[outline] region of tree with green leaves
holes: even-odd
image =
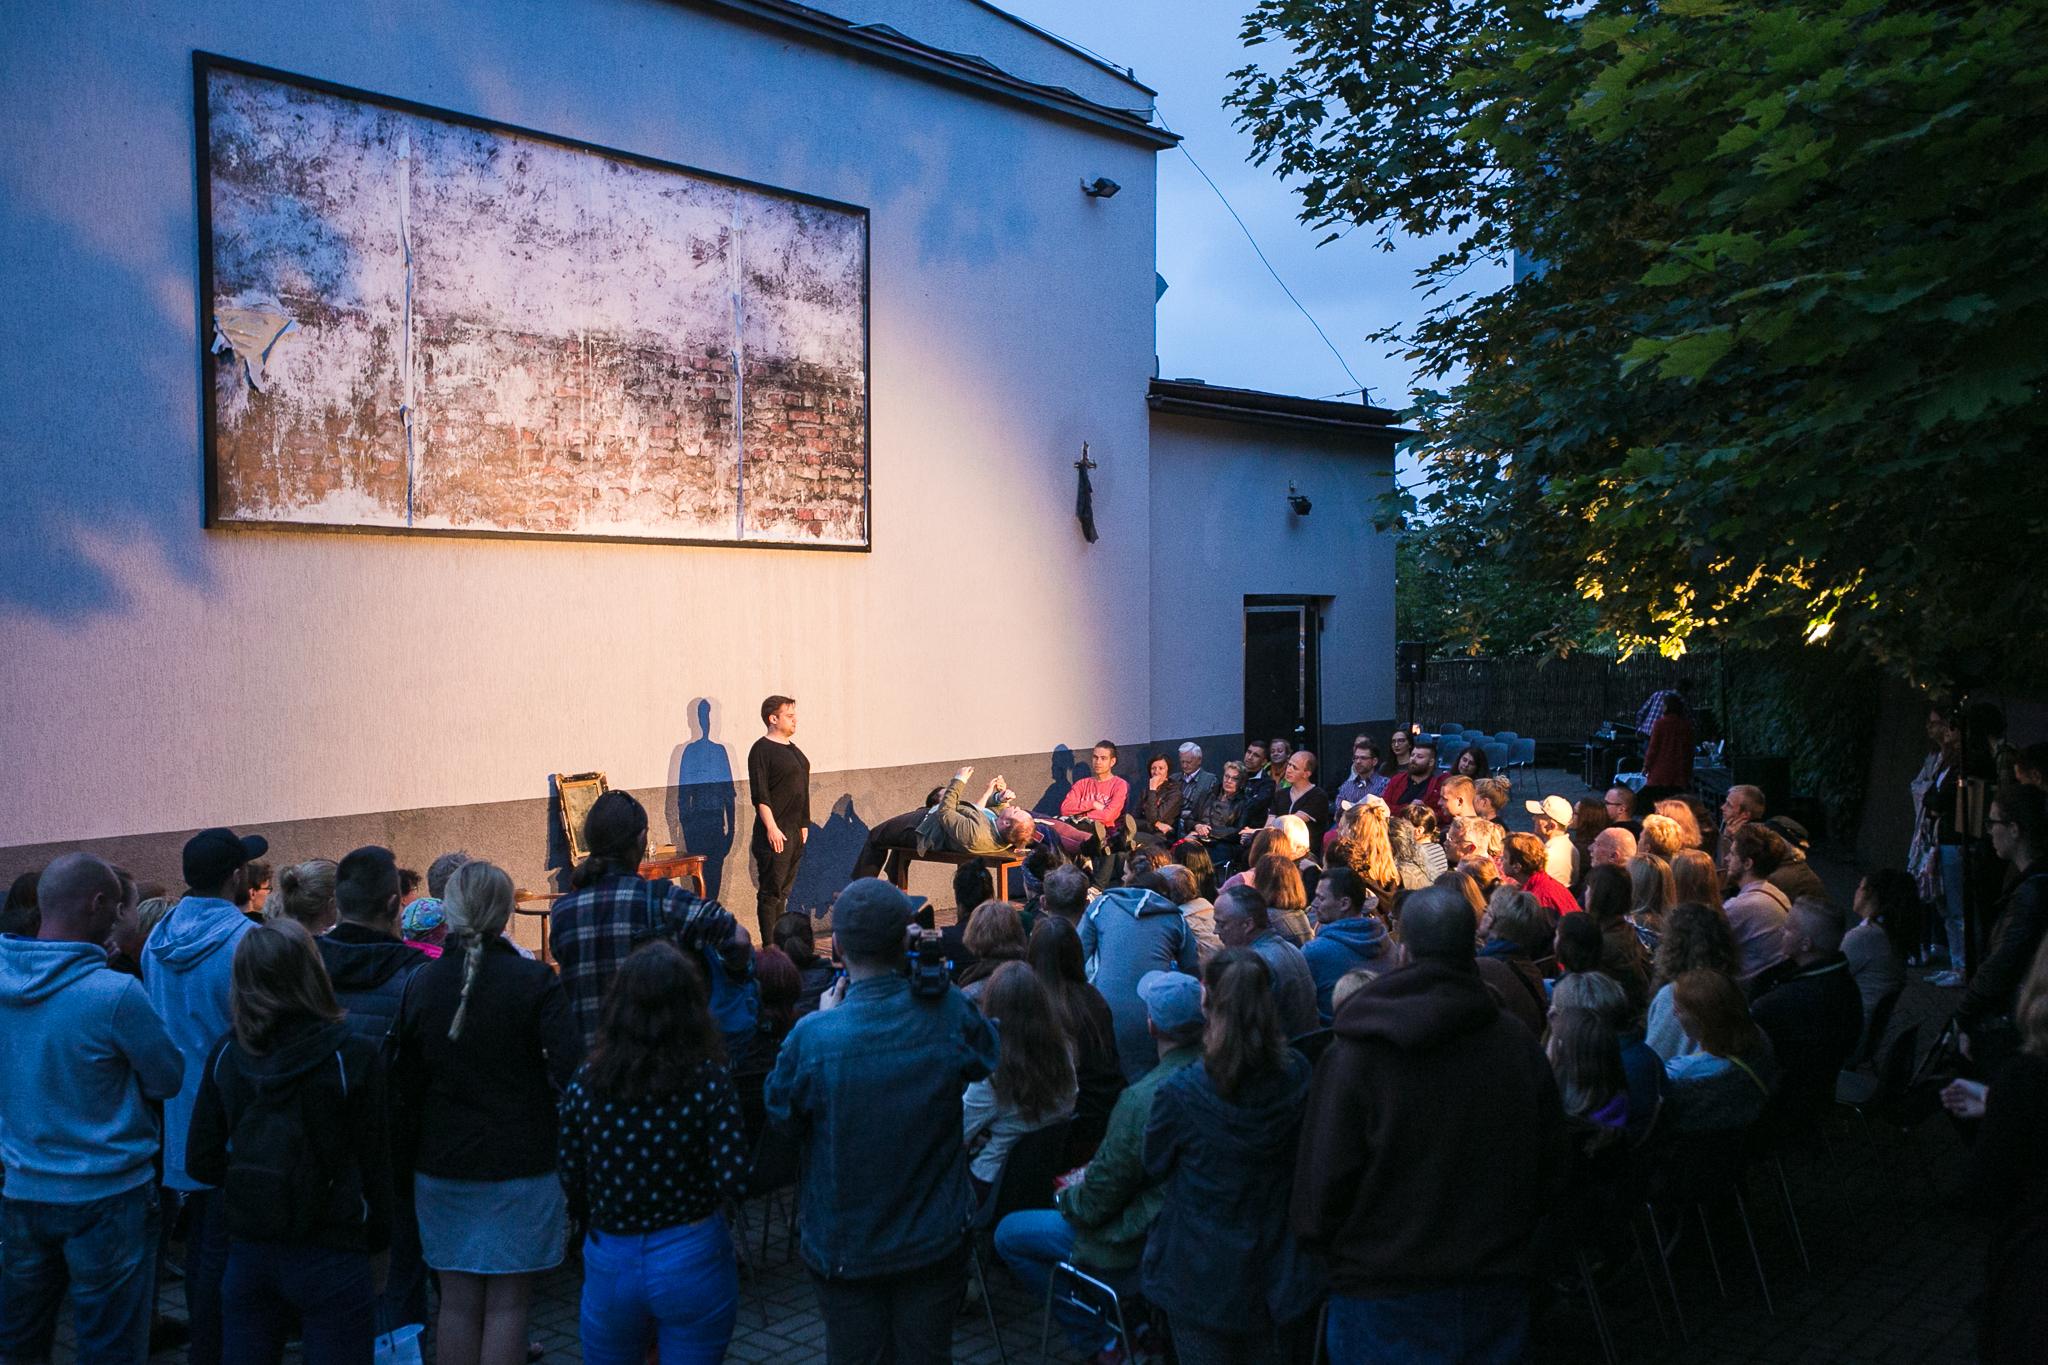
[[[1231,101],[1265,161],[1298,188],[1304,219],[1333,233],[1438,235],[1452,243],[1419,274],[1430,309],[1396,339],[1421,374],[1422,492],[1392,497],[1437,572],[1455,551],[1475,628],[1499,632],[1497,606],[1539,595],[1554,606],[1549,626],[1511,622],[1506,643],[1660,649],[1805,637],[1928,682],[2020,678],[2048,661],[2048,599],[2035,562],[2048,541],[2048,212],[2048,25],[2039,6],[1979,0],[1598,1],[1568,8],[1510,0],[1260,0],[1243,27],[1247,44],[1285,43],[1285,62],[1240,70]],[[1513,285],[1483,292],[1465,281],[1475,263],[1514,260]]]

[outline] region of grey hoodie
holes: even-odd
[[[137,980],[108,969],[106,952],[92,943],[0,937],[0,1111],[0,1150],[8,1198],[53,1203],[81,1203],[122,1193],[151,1182],[160,1130],[150,1102],[175,1093],[181,1078],[180,1057]]]
[[[1157,1048],[1150,1035],[1147,1010],[1137,994],[1137,982],[1147,971],[1175,969],[1193,975],[1199,970],[1197,937],[1178,907],[1154,892],[1136,887],[1116,887],[1095,898],[1081,916],[1079,930],[1083,951],[1089,962],[1090,979],[1108,1003],[1115,1025],[1119,1060],[1128,1081],[1135,1081],[1157,1064]]]
[[[253,924],[232,903],[218,898],[186,895],[155,928],[144,949],[144,985],[150,1002],[183,1058],[183,1081],[165,1106],[164,1180],[171,1188],[186,1190],[205,1188],[185,1172],[184,1152],[191,1118],[207,1056],[230,1028],[231,966],[236,945]]]

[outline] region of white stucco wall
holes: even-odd
[[[1328,597],[1321,646],[1321,709],[1324,724],[1344,724],[1393,716],[1395,663],[1393,536],[1372,530],[1373,504],[1391,478],[1391,460],[1313,433],[1160,413],[1152,418],[1151,534],[1153,543],[1151,709],[1154,736],[1235,732],[1240,726],[1244,679],[1243,600],[1248,594]],[[1292,516],[1286,498],[1290,479],[1312,500],[1310,516]]]
[[[207,5],[21,0],[0,9],[0,349],[9,379],[0,404],[0,769],[16,779],[0,808],[0,844],[541,797],[550,771],[600,768],[624,788],[671,782],[695,697],[714,700],[713,733],[742,767],[764,693],[800,698],[805,746],[819,772],[1038,750],[1077,735],[1146,733],[1147,685],[1076,687],[1060,652],[1005,645],[1086,635],[1146,657],[1148,544],[1145,387],[1153,355],[1154,153],[1148,148],[658,0],[477,4],[467,0],[212,0]],[[192,49],[196,49],[870,208],[873,551],[870,555],[202,529]],[[1086,547],[1073,523],[1071,460],[1091,441],[1102,542]],[[993,566],[1036,581],[995,601],[975,590]],[[1125,186],[1106,204],[1079,195],[1077,179],[1100,174]]]

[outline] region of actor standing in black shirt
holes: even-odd
[[[757,909],[762,943],[772,942],[773,926],[785,910],[808,835],[810,767],[807,758],[793,742],[797,721],[795,700],[780,695],[767,697],[760,708],[766,732],[751,748],[748,759],[748,780],[756,817],[751,845],[757,885]]]

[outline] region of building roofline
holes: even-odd
[[[1148,96],[1156,96],[1158,92],[1136,78],[1134,68],[1122,66],[1076,43],[996,5],[989,0],[969,0],[973,4],[1098,67]]]
[[[884,24],[860,24],[790,0],[670,0],[687,7],[717,12],[735,21],[767,29],[816,46],[829,47],[930,80],[1036,110],[1163,151],[1179,144],[1179,136],[1152,122],[1150,109],[1121,109],[1094,101],[1064,87],[1036,83],[1008,73],[980,56],[946,51],[922,42]]]
[[[1147,404],[1154,412],[1299,430],[1313,430],[1332,435],[1396,443],[1418,434],[1394,424],[1395,412],[1378,406],[1292,396],[1185,380],[1152,379],[1148,387]]]

